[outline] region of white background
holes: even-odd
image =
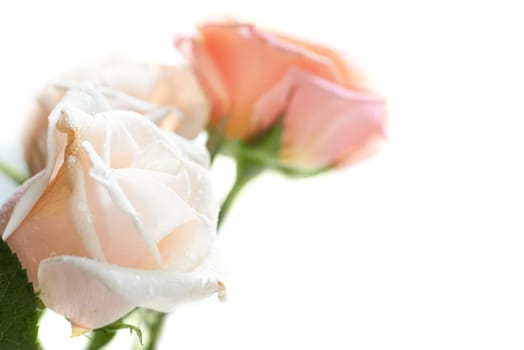
[[[106,1],[16,2],[0,4],[0,157],[20,163],[20,154],[14,151],[27,106],[37,88],[56,72],[115,50],[139,59],[173,62],[177,58],[171,43],[174,33],[191,30],[194,23],[210,14],[230,14],[252,19],[259,23],[349,50],[365,69],[375,89],[388,98],[390,141],[377,157],[349,169],[307,180],[289,181],[275,174],[262,177],[245,190],[224,226],[220,241],[229,269],[229,301],[224,305],[212,300],[186,306],[170,316],[160,349],[500,349],[524,349],[524,264],[523,105],[524,80],[523,22],[517,1],[344,1],[290,2],[265,0],[260,2],[232,1],[110,2]],[[83,339],[68,339],[69,326],[58,317],[47,316],[41,330],[48,349],[76,349]],[[215,178],[222,193],[231,163],[219,162]],[[3,180],[1,194],[4,199],[10,186]],[[121,345],[128,341],[127,332],[121,332]]]

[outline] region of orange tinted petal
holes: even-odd
[[[224,86],[223,79],[215,62],[205,46],[204,39],[201,35],[192,39],[182,36],[180,36],[175,39],[174,45],[181,53],[185,57],[192,62],[192,66],[201,83],[203,89],[210,100],[211,107],[210,116],[210,121],[215,124],[227,113],[230,106],[229,96]]]
[[[27,271],[28,277],[34,288],[38,291],[37,279],[38,265],[42,259],[58,255],[64,255],[89,256],[80,238],[75,229],[69,209],[69,188],[64,171],[60,171],[56,177],[24,220],[7,240],[7,244],[17,255],[22,265]]]
[[[276,34],[281,39],[293,44],[304,48],[329,59],[335,65],[337,69],[344,77],[344,81],[342,85],[353,90],[362,91],[367,91],[365,82],[361,71],[357,66],[352,63],[345,57],[338,52],[330,48],[296,38],[289,37],[284,35]]]
[[[206,48],[201,52],[206,52],[222,78],[226,90],[230,98],[231,105],[226,133],[227,138],[247,138],[257,131],[257,122],[253,120],[253,106],[259,98],[281,80],[290,68],[295,67],[332,81],[343,84],[346,79],[344,73],[340,71],[332,59],[305,48],[283,40],[276,36],[261,31],[252,25],[243,23],[213,23],[203,25],[198,28],[200,35],[195,41]],[[197,71],[201,70],[198,61],[193,59]],[[201,75],[201,79],[207,77]]]

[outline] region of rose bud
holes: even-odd
[[[156,121],[163,129],[174,131],[187,138],[194,138],[205,126],[207,122],[210,108],[206,98],[192,70],[186,65],[166,65],[150,64],[134,62],[120,58],[107,58],[98,63],[79,67],[69,72],[62,74],[52,83],[47,86],[40,92],[23,136],[24,146],[24,155],[31,174],[35,174],[45,166],[46,160],[46,151],[45,146],[47,123],[47,117],[51,111],[62,97],[67,89],[76,83],[86,81],[95,83],[103,88],[104,95],[113,109],[130,109],[145,114]]]
[[[164,312],[170,312],[175,305],[186,300],[224,293],[224,285],[207,260],[214,249],[218,206],[212,192],[207,150],[172,133],[164,131],[136,112],[112,109],[100,90],[91,85],[82,85],[68,91],[50,114],[46,141],[48,154],[45,168],[22,185],[0,211],[0,228],[3,232],[2,236],[27,271],[28,278],[46,306],[69,319],[75,327],[88,330],[105,326],[120,318],[137,306]]]
[[[260,167],[274,167],[289,173],[304,174],[300,168],[296,171],[288,167],[300,167],[317,171],[321,169],[350,163],[373,153],[384,138],[385,110],[383,99],[369,92],[358,69],[346,61],[338,52],[326,47],[258,29],[251,24],[230,22],[200,24],[194,37],[178,36],[174,44],[190,62],[211,102],[211,113],[210,122],[215,129],[224,128],[224,139],[229,140],[243,140],[245,145],[229,147],[227,152],[236,157],[249,157],[250,151],[256,148],[265,156],[256,155],[245,162],[256,163],[268,158]],[[281,138],[275,138],[273,128],[281,128]],[[270,134],[272,144],[259,140]],[[280,149],[276,154],[271,153],[276,148]]]

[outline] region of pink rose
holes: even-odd
[[[17,255],[31,282],[46,306],[68,318],[77,328],[92,329],[110,324],[138,306],[168,313],[178,302],[224,292],[223,284],[210,267],[208,258],[213,250],[218,207],[212,193],[207,151],[172,133],[165,132],[136,112],[112,110],[101,92],[92,85],[83,85],[69,91],[49,116],[47,139],[48,156],[45,169],[27,181],[3,207],[0,213],[2,237]]]
[[[226,118],[225,139],[250,140],[274,126],[282,117],[283,133],[280,148],[280,160],[288,164],[310,167],[321,167],[346,164],[370,154],[380,142],[384,134],[385,113],[383,100],[367,92],[358,70],[350,65],[335,51],[325,47],[276,34],[262,31],[250,24],[228,22],[201,24],[195,37],[178,37],[174,44],[190,61],[211,103],[211,124],[216,125]]]
[[[271,125],[280,116],[284,114],[280,150],[280,160],[287,164],[307,168],[320,168],[329,165],[344,166],[365,158],[377,150],[383,141],[385,117],[383,100],[370,94],[345,89],[336,84],[292,68],[287,75],[257,102],[255,119],[259,121],[259,128],[264,129]]]

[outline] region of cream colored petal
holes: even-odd
[[[200,166],[205,168],[209,168],[210,163],[209,154],[207,150],[203,145],[199,145],[193,142],[174,133],[164,133],[164,138],[171,144],[173,148],[180,150],[183,152],[185,158],[200,165]]]
[[[11,212],[11,214],[3,232],[2,238],[5,241],[12,235],[28,214],[40,197],[48,183],[48,179],[45,172],[43,171],[35,175],[31,184],[23,193],[18,200]]]
[[[91,164],[89,172],[90,176],[99,184],[105,188],[109,194],[116,208],[126,215],[132,221],[149,249],[154,256],[158,263],[160,263],[161,259],[156,243],[146,230],[140,217],[136,210],[130,202],[123,190],[120,187],[110,170],[94,150],[92,146],[89,142],[83,142],[82,145],[84,151],[88,157]]]
[[[36,203],[42,194],[50,180],[55,176],[63,160],[58,157],[65,147],[66,141],[64,136],[57,133],[57,124],[61,117],[64,109],[71,108],[81,110],[85,112],[98,113],[109,109],[109,106],[99,90],[91,85],[79,85],[74,89],[69,91],[51,113],[48,120],[48,125],[46,145],[48,156],[45,171],[35,179],[20,198],[14,208],[10,219],[1,237],[5,240],[9,237],[25,218]]]
[[[158,242],[179,226],[189,221],[198,219],[197,212],[186,203],[185,199],[180,197],[176,191],[168,185],[171,183],[171,177],[166,174],[145,170],[133,168],[118,169],[113,172],[115,180],[139,216],[149,237],[155,242]]]
[[[141,153],[136,159],[132,167],[159,172],[165,173],[174,177],[168,182],[183,199],[200,214],[209,220],[212,227],[216,221],[216,214],[218,211],[218,202],[214,196],[210,174],[207,165],[208,155],[206,151],[201,151],[199,147],[190,157],[182,157],[173,150],[183,147],[187,148],[187,153],[191,152],[193,146],[185,140],[176,137],[172,138],[168,135],[170,142],[161,139],[151,143],[144,148]],[[195,159],[199,161],[192,161]]]
[[[84,259],[77,257],[60,256],[46,259],[41,262],[38,272],[38,280],[41,293],[40,298],[48,308],[62,315],[78,327],[89,329],[96,329],[112,323],[130,312],[136,305],[130,303],[120,295],[116,293],[102,282],[70,261],[80,261]],[[86,262],[91,260],[84,258]]]
[[[22,265],[26,269],[29,279],[37,291],[37,272],[40,261],[51,256],[63,255],[90,256],[76,231],[75,225],[70,210],[70,192],[65,169],[62,169],[50,183],[31,211],[13,233],[6,241],[12,251],[16,253]],[[8,202],[1,211],[8,210],[12,203]],[[16,201],[16,196],[11,200]]]
[[[188,138],[194,138],[205,128],[210,114],[210,104],[201,87],[192,69],[187,65],[177,65],[175,66],[162,66],[158,73],[158,79],[147,100],[159,106],[175,106],[179,112],[178,116],[173,114],[161,121],[160,125],[164,130],[174,131],[178,134]]]
[[[115,177],[140,216],[148,233],[156,242],[162,258],[162,267],[171,267],[177,271],[187,271],[200,264],[203,258],[208,252],[216,234],[213,217],[206,216],[201,212],[202,208],[194,208],[188,200],[192,199],[184,190],[185,197],[179,196],[176,190],[180,187],[188,187],[181,181],[186,177],[182,174],[176,176],[144,169],[120,169],[114,171]],[[156,210],[149,210],[153,204]],[[211,198],[210,194],[204,194]],[[113,234],[117,231],[112,229]]]
[[[70,155],[67,159],[67,173],[68,181],[71,187],[71,194],[69,198],[69,208],[76,231],[79,235],[87,251],[96,259],[102,261],[106,260],[97,234],[93,222],[93,217],[88,205],[85,182],[83,169],[78,158]]]
[[[113,111],[105,114],[115,123],[121,123],[140,149],[144,149],[151,144],[161,140],[171,146],[170,151],[175,157],[189,160],[197,163],[205,167],[209,167],[209,155],[205,147],[196,144],[174,133],[162,131],[153,123],[142,116],[136,113],[128,111]]]
[[[69,256],[59,256],[42,261],[39,271],[39,280],[42,291],[41,297],[45,304],[50,308],[64,315],[76,324],[85,328],[96,328],[101,327],[123,316],[133,306],[142,307],[162,312],[169,312],[182,302],[208,297],[216,293],[220,297],[225,296],[225,288],[223,283],[216,274],[203,272],[187,273],[179,273],[167,271],[155,271],[124,268],[88,259]]]
[[[190,193],[187,202],[192,207],[203,217],[207,220],[207,224],[214,234],[218,217],[219,203],[213,191],[213,186],[209,171],[199,166],[195,163],[189,163],[184,164],[184,173],[187,178],[190,179],[190,185],[189,189]]]
[[[202,220],[205,221],[212,235],[214,236],[219,205],[214,195],[213,190],[212,182],[207,164],[208,162],[208,155],[207,151],[197,148],[188,141],[179,137],[171,135],[167,135],[167,139],[161,139],[154,142],[145,147],[140,155],[136,158],[134,167],[161,172],[174,176],[169,182],[180,196],[200,215]],[[188,154],[185,158],[182,152]],[[173,150],[179,150],[178,154]],[[176,177],[177,181],[173,181]]]

